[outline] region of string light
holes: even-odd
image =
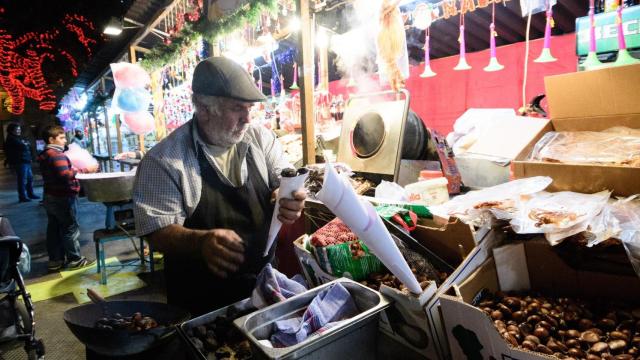
[[[50,111],[56,107],[56,98],[43,73],[43,65],[46,60],[54,62],[61,56],[69,62],[70,73],[75,78],[78,74],[78,67],[76,61],[67,50],[58,49],[53,43],[61,36],[61,32],[58,28],[42,33],[30,32],[15,38],[0,28],[0,61],[3,65],[3,70],[0,74],[0,85],[4,88],[11,98],[10,112],[14,114],[20,114],[24,112],[25,98],[29,98],[38,101],[40,110]],[[67,14],[64,18],[62,24],[65,29],[75,35],[90,57],[91,53],[91,46],[96,44],[96,41],[87,35],[87,30],[95,30],[94,24],[79,14]]]

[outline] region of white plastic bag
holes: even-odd
[[[640,201],[636,195],[625,199],[619,200],[614,206],[613,212],[617,219],[618,219],[621,231],[618,237],[621,240],[630,261],[637,275],[640,276]]]
[[[544,192],[537,194],[527,201],[521,203],[518,207],[518,215],[511,220],[512,229],[517,233],[524,234],[544,233],[551,244],[555,245],[565,238],[586,230],[589,224],[597,215],[601,213],[610,196],[611,191],[604,191],[593,194],[584,194],[566,191],[564,192],[550,193]]]
[[[531,195],[541,191],[551,184],[552,180],[550,177],[532,177],[530,178],[520,179],[481,190],[470,192],[464,195],[459,196],[444,204],[430,208],[431,212],[436,215],[447,218],[450,216],[458,218],[465,223],[479,227],[490,226],[493,215],[499,219],[510,219],[517,214],[517,205]]]
[[[400,201],[404,202],[408,201],[408,198],[405,189],[397,183],[385,181],[384,180],[376,187],[375,194],[376,199],[382,199],[394,201]]]

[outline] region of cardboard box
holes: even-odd
[[[546,77],[545,85],[554,131],[601,131],[614,126],[623,126],[640,129],[640,65],[629,65],[598,70]],[[607,189],[613,191],[614,195],[629,196],[640,192],[640,168],[625,166],[612,166],[535,162],[527,160],[535,144],[548,130],[544,129],[536,136],[514,161],[514,173],[516,178],[539,176],[551,176],[554,181],[547,190],[554,191],[572,191],[586,193],[593,193]]]
[[[484,188],[508,182],[511,176],[510,164],[529,144],[542,130],[550,131],[551,127],[548,119],[512,116],[498,122],[495,126],[485,128],[478,136],[478,140],[465,152],[456,156],[456,162],[464,184],[473,188]]]
[[[544,293],[570,297],[591,298],[600,298],[605,294],[613,300],[627,300],[640,298],[640,279],[635,276],[627,276],[574,270],[562,261],[544,239],[542,237],[526,242],[507,245],[494,250],[495,256],[487,260],[463,282],[450,288],[447,294],[440,295],[440,299],[446,331],[451,349],[451,359],[507,359],[530,360],[557,359],[557,358],[512,347],[500,336],[489,316],[479,309],[470,304],[474,297],[483,289],[508,291],[528,288]]]

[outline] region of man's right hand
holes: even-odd
[[[220,278],[227,278],[228,274],[236,272],[244,261],[244,252],[245,246],[243,241],[235,231],[226,229],[213,229],[202,235],[202,254],[210,271]]]

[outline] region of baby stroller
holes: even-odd
[[[34,307],[29,294],[27,293],[19,267],[23,246],[21,239],[16,236],[8,220],[0,216],[0,343],[15,341],[24,341],[27,354],[29,360],[42,358],[44,354],[44,346],[41,340],[36,339],[35,334]]]

